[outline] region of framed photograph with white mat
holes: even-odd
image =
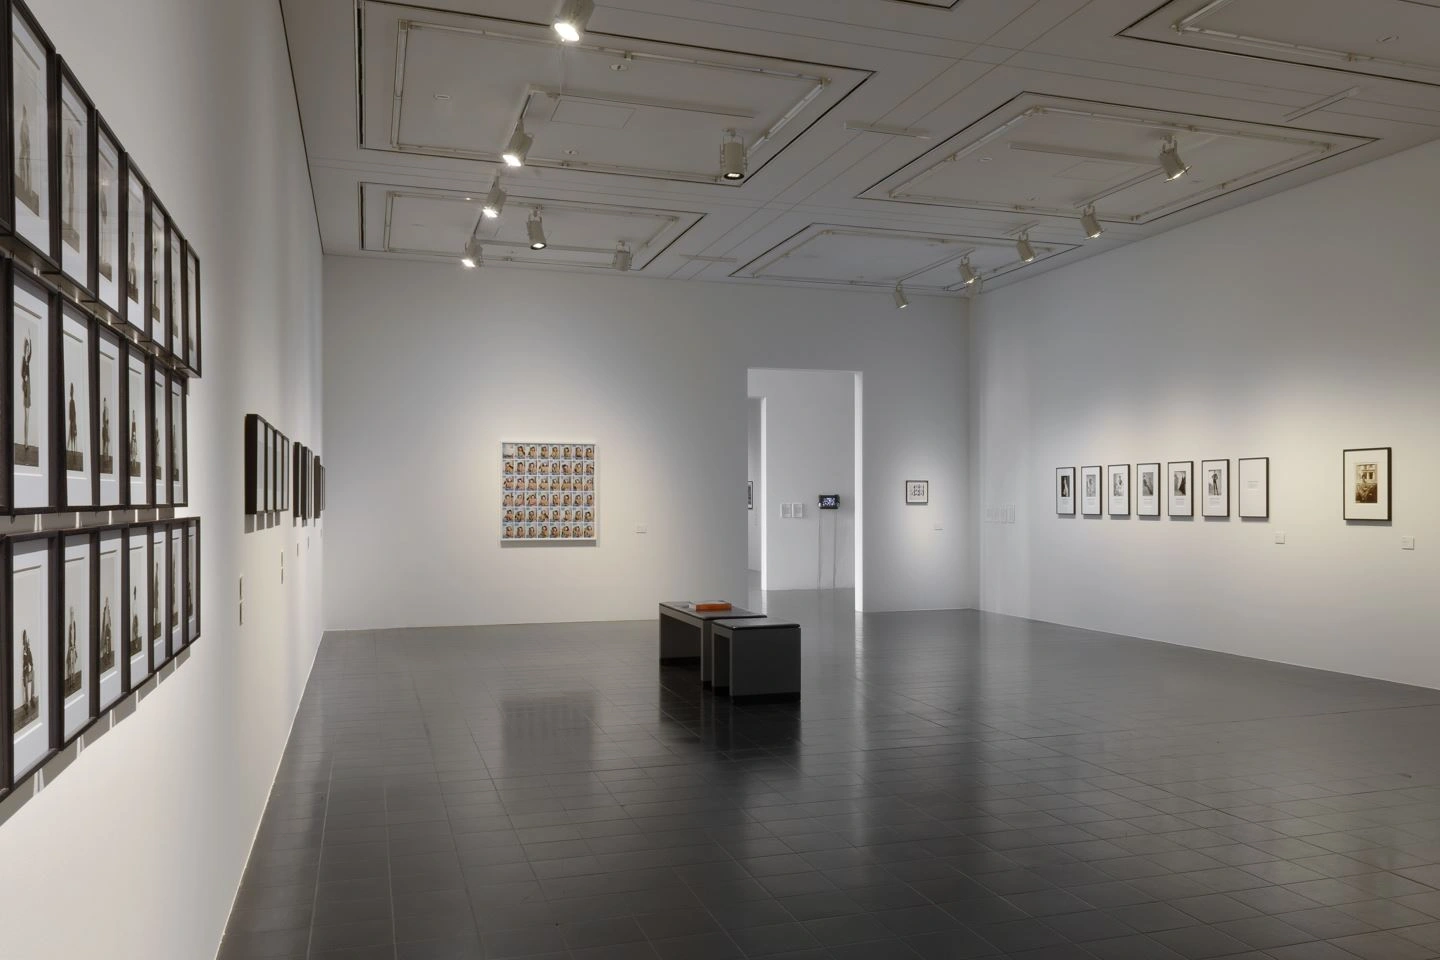
[[[1101,490],[1103,481],[1102,469],[1099,465],[1081,467],[1081,514],[1087,516],[1103,516],[1103,498]]]
[[[1129,517],[1131,510],[1131,466],[1127,464],[1112,464],[1107,469],[1106,485],[1108,500],[1108,512],[1111,517]]]
[[[1074,467],[1066,467],[1056,469],[1055,494],[1055,511],[1058,516],[1074,516],[1076,511],[1076,493],[1075,489],[1076,471]]]
[[[1200,481],[1202,485],[1201,498],[1201,508],[1202,516],[1208,518],[1228,518],[1230,514],[1230,460],[1206,460],[1201,462]]]
[[[1243,458],[1238,461],[1238,516],[1243,519],[1269,519],[1269,457]]]
[[[1392,520],[1391,483],[1392,447],[1379,448],[1349,449],[1343,451],[1344,520],[1349,521],[1372,522],[1387,522]]]

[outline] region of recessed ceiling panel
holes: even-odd
[[[1102,220],[1141,223],[1311,163],[1369,141],[1360,138],[1152,111],[1117,105],[1066,100],[1028,93],[864,195],[870,198],[1070,217],[1093,204]],[[1172,141],[1190,173],[1168,181],[1160,163],[1161,150]]]
[[[1123,35],[1175,42],[1301,64],[1313,64],[1351,72],[1440,84],[1440,3],[1435,0],[1366,0],[1321,4],[1311,0],[1175,0],[1126,31]]]
[[[534,139],[527,164],[706,183],[719,182],[719,151],[728,130],[747,143],[752,174],[864,80],[868,72],[588,33],[579,44],[561,45],[547,27],[366,1],[363,50],[364,86],[362,143],[368,148],[496,162],[519,122]]]

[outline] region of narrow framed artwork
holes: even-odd
[[[122,278],[119,271],[121,242],[121,222],[123,213],[122,192],[122,153],[117,140],[102,119],[96,115],[97,142],[96,203],[96,258],[94,287],[99,302],[119,316],[122,309]]]
[[[62,60],[59,71],[59,144],[60,266],[75,285],[88,291],[95,291],[92,276],[91,186],[93,182],[94,135],[93,108],[69,69]]]
[[[57,375],[57,314],[51,292],[12,269],[10,361],[11,389],[10,423],[13,431],[11,505],[13,513],[31,513],[45,511],[56,507],[53,406]]]
[[[1168,513],[1170,517],[1186,518],[1194,516],[1193,482],[1194,461],[1169,462],[1167,478]]]
[[[128,324],[142,337],[149,335],[150,295],[150,260],[147,255],[148,207],[147,201],[149,189],[133,162],[127,155],[125,165],[126,202],[124,223],[125,229],[125,260],[123,313]]]
[[[1201,462],[1200,481],[1202,485],[1202,495],[1201,512],[1205,518],[1229,518],[1231,509],[1230,480],[1230,460],[1222,460],[1206,460]]]
[[[62,540],[61,610],[60,669],[63,722],[61,742],[68,743],[81,733],[95,717],[92,679],[95,675],[94,649],[95,601],[95,536],[90,533],[65,535]]]
[[[907,480],[905,484],[905,505],[929,505],[929,480]]]
[[[1344,498],[1344,520],[1349,521],[1372,522],[1387,522],[1392,520],[1392,447],[1344,449],[1342,475]]]
[[[126,530],[126,625],[126,653],[129,668],[127,692],[137,689],[151,674],[148,638],[149,634],[150,592],[150,533],[148,525],[135,525]]]
[[[96,664],[98,680],[98,709],[103,712],[115,704],[125,694],[123,643],[124,556],[123,533],[120,529],[100,531],[98,539],[98,646]]]
[[[120,433],[122,419],[122,348],[118,337],[102,325],[96,325],[96,451],[96,466],[99,478],[97,503],[101,508],[118,507],[123,504],[124,485],[122,481],[124,456]]]
[[[754,484],[753,480],[747,480],[747,496],[746,501],[748,510],[754,510]]]
[[[1103,501],[1101,489],[1103,480],[1101,467],[1096,465],[1081,467],[1081,514],[1087,516],[1099,516],[1103,514]]]
[[[149,637],[153,669],[157,670],[170,660],[174,652],[170,643],[170,603],[168,550],[169,540],[165,525],[157,524],[149,528],[151,542],[149,608]]]
[[[186,242],[186,274],[185,278],[186,322],[185,364],[196,377],[201,376],[202,370],[201,356],[202,340],[200,276],[200,263],[197,254]]]
[[[131,346],[126,348],[126,392],[127,414],[125,453],[129,489],[127,504],[135,508],[152,504],[152,485],[148,480],[152,458],[149,406],[149,362],[141,351]]]
[[[59,408],[61,421],[64,468],[64,504],[67,509],[90,509],[96,504],[97,463],[94,454],[93,384],[91,364],[94,341],[94,330],[92,320],[67,302],[62,309],[61,335],[61,392]]]
[[[168,217],[152,192],[149,205],[149,243],[147,256],[149,284],[148,292],[149,339],[164,352],[168,352],[169,340],[169,307],[166,269],[168,245]]]
[[[188,506],[187,431],[186,384],[182,377],[176,376],[171,378],[169,404],[170,414],[167,426],[169,431],[168,446],[170,453],[170,467],[171,503],[175,506]]]
[[[1269,457],[1243,458],[1238,461],[1238,516],[1243,519],[1269,519]]]
[[[189,619],[185,614],[185,596],[186,581],[184,561],[186,523],[178,521],[170,524],[167,531],[168,540],[167,591],[169,598],[169,629],[172,656],[178,654],[187,643]]]
[[[201,581],[200,528],[201,522],[199,518],[192,518],[186,521],[186,585],[185,594],[186,614],[188,621],[187,632],[187,645],[193,644],[201,635]]]
[[[5,638],[9,696],[8,707],[12,785],[20,782],[49,758],[58,745],[59,705],[57,701],[59,656],[54,619],[56,537],[50,533],[9,539],[5,554],[10,588],[5,592],[7,632]]]
[[[51,262],[56,260],[52,236],[55,193],[51,154],[50,122],[52,89],[49,82],[53,49],[38,25],[19,4],[10,5],[11,56],[10,61],[10,134],[12,142],[13,202],[11,221],[15,235]]]
[[[1110,465],[1107,469],[1107,482],[1108,512],[1111,517],[1128,517],[1131,512],[1131,466],[1127,464]]]
[[[1138,464],[1136,470],[1136,515],[1142,517],[1159,517],[1163,514],[1161,509],[1163,484],[1160,462]]]
[[[244,500],[244,512],[248,515],[254,515],[261,512],[261,498],[263,491],[263,465],[260,458],[260,444],[263,433],[263,420],[257,414],[247,414],[245,418],[243,443],[245,459]]]
[[[1075,489],[1076,471],[1074,467],[1065,467],[1056,469],[1056,486],[1055,491],[1056,505],[1055,509],[1058,516],[1074,516],[1076,512],[1076,493]]]
[[[171,221],[169,232],[167,264],[168,290],[168,314],[169,322],[168,351],[177,361],[184,362],[186,329],[184,288],[185,264],[184,253],[185,241]]]
[[[170,395],[167,372],[156,363],[152,368],[151,431],[150,445],[152,456],[151,476],[153,491],[153,504],[159,506],[169,505],[170,484],[168,475],[170,459],[170,448],[168,443],[169,423],[168,404]]]

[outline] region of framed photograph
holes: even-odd
[[[186,440],[187,413],[186,408],[187,385],[180,376],[170,378],[170,414],[168,426],[169,433],[171,505],[182,506],[188,505],[188,480]]]
[[[541,541],[571,545],[593,543],[598,539],[598,500],[597,483],[598,461],[596,444],[587,442],[502,442],[500,462],[501,491],[497,516],[501,542]]]
[[[96,465],[98,472],[98,504],[101,508],[118,507],[123,504],[122,468],[124,457],[120,433],[121,426],[122,350],[119,339],[102,325],[96,325],[96,436]]]
[[[170,645],[170,604],[168,548],[168,535],[163,525],[156,525],[148,529],[151,541],[149,599],[149,637],[153,669],[157,670],[174,655]]]
[[[1160,479],[1161,463],[1138,463],[1136,470],[1136,494],[1135,499],[1136,515],[1142,517],[1159,517],[1162,513],[1161,507],[1162,499],[1161,492],[1163,483]]]
[[[747,510],[754,510],[754,496],[753,498],[754,486],[753,481],[747,481]]]
[[[96,121],[97,140],[96,207],[97,231],[96,280],[94,286],[99,302],[119,316],[122,309],[122,279],[119,270],[121,243],[121,223],[123,216],[122,193],[122,153],[117,140],[98,115]]]
[[[168,474],[170,459],[168,405],[170,393],[167,373],[156,364],[152,369],[152,381],[151,434],[153,504],[159,506],[168,505],[170,485]]]
[[[184,342],[186,334],[185,319],[184,278],[185,274],[184,240],[171,223],[169,234],[167,268],[166,273],[168,280],[169,353],[177,360],[183,362],[186,355]]]
[[[1230,514],[1230,460],[1206,460],[1201,462],[1200,481],[1202,485],[1202,516],[1209,518],[1228,518]]]
[[[149,227],[148,272],[149,280],[148,299],[149,337],[163,351],[169,351],[169,305],[166,267],[168,248],[168,218],[152,192],[149,207]]]
[[[202,336],[200,282],[200,265],[199,258],[187,242],[185,260],[186,334],[184,364],[198,378],[202,372],[201,357]]]
[[[52,606],[55,595],[55,537],[49,534],[10,539],[6,555],[10,581],[6,597],[9,632],[4,639],[9,651],[5,659],[9,674],[12,763],[12,783],[19,783],[50,756],[59,743],[57,726],[61,718],[52,694],[60,686],[51,682],[60,663]]]
[[[11,122],[13,186],[13,226],[15,235],[52,261],[56,258],[51,231],[55,193],[51,163],[50,119],[51,109],[50,66],[53,50],[38,26],[19,5],[11,6]]]
[[[326,471],[324,466],[317,456],[315,463],[315,469],[314,518],[317,520],[322,519],[326,504]]]
[[[62,743],[68,743],[81,733],[94,718],[92,691],[94,638],[95,568],[96,553],[93,533],[65,535],[62,540],[60,677],[63,720]]]
[[[275,453],[275,430],[268,422],[262,421],[263,431],[261,438],[262,485],[261,502],[263,512],[270,513],[275,511],[277,498],[275,488],[276,465],[274,461]]]
[[[1344,519],[1348,521],[1387,522],[1392,520],[1391,490],[1392,447],[1383,448],[1349,449],[1343,451]]]
[[[123,606],[124,588],[124,553],[123,534],[118,528],[100,532],[98,539],[98,646],[96,664],[99,691],[98,708],[101,713],[113,706],[125,693],[124,672],[125,659],[122,655],[124,618]]]
[[[270,477],[272,493],[271,502],[271,512],[277,512],[283,509],[283,492],[284,466],[282,461],[284,448],[284,437],[278,430],[272,430],[270,448]]]
[[[13,435],[11,506],[14,512],[38,512],[56,507],[52,389],[56,392],[56,313],[51,292],[14,271],[11,302],[12,335],[10,344],[12,405],[10,413]]]
[[[63,62],[59,71],[59,149],[60,266],[73,283],[85,290],[93,290],[91,266],[91,195],[94,122],[92,106]]]
[[[143,353],[133,348],[126,348],[126,394],[128,421],[126,432],[125,454],[129,481],[128,505],[134,507],[150,505],[152,485],[149,481],[152,455],[149,407],[149,364]]]
[[[129,672],[128,692],[137,689],[151,673],[148,641],[150,629],[151,595],[150,551],[151,543],[149,526],[136,524],[126,530],[126,585],[128,589],[126,608],[127,619],[126,644]]]
[[[1076,512],[1076,471],[1074,467],[1066,467],[1056,469],[1056,514],[1063,516],[1074,516]]]
[[[1269,519],[1269,457],[1260,458],[1243,458],[1238,461],[1239,516],[1243,519]]]
[[[905,505],[929,505],[929,480],[907,480],[905,484]]]
[[[168,629],[171,640],[171,654],[178,654],[185,645],[189,618],[185,614],[186,609],[184,594],[186,583],[184,558],[185,544],[185,522],[171,522],[167,532],[169,544],[167,553],[168,561],[166,573],[167,578],[167,592],[170,600]]]
[[[291,504],[292,520],[301,521],[304,516],[303,482],[305,447],[298,443],[293,445],[291,457],[291,485],[292,489]]]
[[[1081,468],[1081,511],[1084,516],[1098,516],[1103,514],[1102,488],[1103,480],[1101,466],[1085,466]]]
[[[148,208],[148,187],[128,155],[125,164],[126,204],[124,221],[125,235],[125,264],[123,312],[127,322],[141,337],[149,335],[150,297],[150,259],[147,254]]]
[[[261,499],[263,492],[263,465],[261,457],[260,445],[263,437],[263,421],[257,414],[249,414],[245,416],[244,429],[244,456],[245,468],[244,491],[244,510],[247,515],[254,515],[261,512]]]
[[[68,509],[89,509],[96,504],[96,459],[94,455],[92,403],[92,373],[91,364],[94,336],[91,319],[67,302],[62,308],[61,337],[61,353],[62,369],[60,405],[64,470],[64,506]]]
[[[1167,485],[1169,507],[1168,514],[1172,517],[1193,517],[1194,513],[1193,493],[1194,471],[1194,461],[1169,462]]]
[[[192,518],[186,521],[186,564],[185,609],[188,622],[186,633],[186,645],[193,644],[200,636],[201,629],[200,578],[201,565],[200,546],[200,518]]]
[[[1131,510],[1131,468],[1128,463],[1108,466],[1107,471],[1106,487],[1108,500],[1108,512],[1111,517],[1129,517]]]

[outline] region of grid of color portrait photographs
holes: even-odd
[[[502,443],[501,539],[505,542],[592,542],[597,539],[596,448],[593,443],[507,443]]]

